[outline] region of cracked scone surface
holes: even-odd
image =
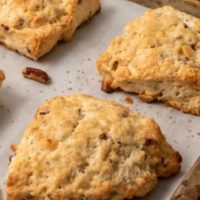
[[[78,200],[82,199],[95,200],[121,200],[135,196],[142,196],[152,190],[156,184],[158,177],[167,177],[179,171],[180,167],[180,155],[167,143],[158,126],[153,120],[144,118],[138,114],[133,112],[117,103],[110,101],[97,99],[86,95],[70,95],[72,96],[56,97],[51,100],[46,102],[37,112],[34,119],[25,132],[21,142],[17,147],[16,156],[12,158],[9,168],[9,174],[7,184],[7,200],[21,200],[28,199],[39,200],[43,199],[48,200],[54,199],[59,200]]]
[[[0,42],[9,48],[17,51],[26,56],[36,60],[40,57],[45,54],[52,49],[59,40],[63,40],[67,41],[70,40],[77,27],[90,18],[98,11],[100,10],[100,4],[99,0],[9,0],[11,1],[4,0],[0,0]]]
[[[136,93],[145,101],[150,102],[154,100],[162,101],[182,111],[196,115],[200,115],[200,19],[194,17],[167,6],[157,9],[148,11],[141,17],[131,22],[125,27],[124,34],[115,38],[106,50],[97,61],[97,66],[100,73],[103,77],[102,85],[102,89],[108,92],[111,92],[119,87],[124,91]]]
[[[4,72],[0,69],[0,86],[1,86],[3,81],[5,78]]]

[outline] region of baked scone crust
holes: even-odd
[[[157,8],[165,5],[172,6],[175,8],[188,13],[189,14],[199,17],[200,17],[200,0],[132,0],[132,1],[148,6],[152,8]]]
[[[94,14],[100,10],[100,0],[51,0],[53,1],[45,0],[13,0],[9,1],[5,0],[0,0],[0,42],[10,49],[15,50],[26,56],[36,60],[43,55],[50,51],[55,45],[58,41],[63,40],[67,41],[71,39],[77,27],[81,25],[84,22],[91,18]]]
[[[161,101],[185,112],[200,116],[200,19],[194,17],[188,14],[179,11],[168,6],[157,9],[148,11],[140,18],[130,22],[125,28],[124,34],[115,38],[106,50],[97,61],[97,66],[100,73],[103,77],[102,88],[106,91],[111,92],[119,87],[124,91],[136,93],[144,100],[148,102],[155,100]]]
[[[4,72],[0,69],[0,88],[2,84],[2,83],[5,78]]]
[[[7,184],[7,200],[19,200],[30,199],[39,200],[43,199],[48,200],[78,200],[82,199],[95,200],[121,200],[135,196],[142,196],[152,190],[156,184],[158,177],[167,177],[179,171],[180,167],[180,156],[167,142],[156,123],[151,119],[146,119],[138,114],[131,111],[115,102],[99,99],[84,95],[69,95],[71,96],[58,97],[46,102],[37,112],[34,119],[25,132],[21,142],[18,146],[16,152],[16,156],[12,158],[9,168],[9,174]]]

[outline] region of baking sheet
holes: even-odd
[[[131,94],[126,94],[122,92],[115,92],[111,94],[106,94],[100,90],[100,82],[101,78],[96,70],[95,62],[99,55],[108,45],[109,41],[122,32],[123,28],[129,20],[137,17],[143,14],[147,8],[138,5],[124,0],[102,0],[102,12],[89,22],[80,28],[75,35],[74,39],[69,43],[60,43],[48,54],[39,61],[35,62],[1,46],[0,49],[0,67],[4,70],[7,77],[0,91],[0,180],[1,200],[5,200],[5,184],[9,159],[11,154],[10,145],[20,142],[23,132],[31,120],[38,107],[46,100],[54,96],[76,93],[84,93],[103,98],[115,100],[148,117],[154,118],[160,126],[169,141],[181,154],[183,158],[182,170],[179,174],[168,179],[160,180],[156,188],[148,195],[140,200],[167,200],[177,186],[186,171],[200,154],[200,118],[177,111],[162,104],[147,104],[139,100],[136,95],[131,95],[134,101],[132,105],[125,104],[124,99]],[[44,85],[30,80],[24,79],[22,75],[22,70],[25,66],[40,68],[48,72],[52,79],[52,83],[48,85]]]

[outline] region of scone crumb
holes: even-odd
[[[23,69],[23,72],[22,72],[25,78],[29,79],[34,80],[41,83],[47,83],[50,79],[47,73],[44,71],[43,70],[29,67],[25,67],[27,68]]]
[[[133,99],[129,96],[125,98],[124,101],[128,104],[133,104],[134,103]]]
[[[17,148],[17,145],[16,144],[12,144],[11,146],[10,144],[10,149],[14,152],[16,152]]]

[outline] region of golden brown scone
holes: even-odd
[[[100,0],[31,0],[13,0],[9,1],[5,0],[0,0],[0,42],[9,48],[17,51],[26,56],[36,60],[51,50],[55,45],[58,41],[63,40],[67,41],[71,39],[76,28],[93,16],[96,12],[100,10]]]
[[[2,84],[2,83],[5,78],[4,72],[1,70],[0,71],[0,88]]]
[[[15,157],[13,158],[9,167],[9,174],[7,184],[7,200],[22,200],[26,199],[37,200],[78,200],[82,199],[93,200],[121,200],[135,196],[143,196],[154,188],[157,182],[158,177],[167,177],[179,171],[180,167],[181,157],[166,141],[157,124],[151,119],[146,119],[115,102],[97,99],[86,95],[70,95],[72,96],[57,97],[45,103],[37,112],[34,119],[25,132],[21,142],[17,148]]]
[[[141,4],[148,6],[152,8],[157,8],[165,5],[172,6],[175,8],[188,13],[198,17],[200,17],[200,0],[130,0]]]
[[[142,100],[149,102],[156,100],[164,102],[182,111],[196,115],[200,115],[200,19],[194,17],[169,7],[163,7],[161,8],[149,11],[143,16],[129,23],[126,27],[123,35],[117,37],[113,40],[108,48],[97,61],[98,70],[103,77],[102,89],[108,92],[111,92],[120,87],[124,91],[138,93]]]

